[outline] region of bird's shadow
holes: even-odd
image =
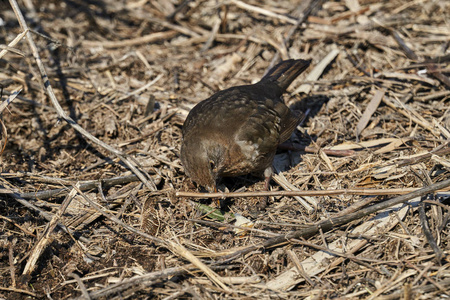
[[[276,170],[281,171],[287,171],[301,163],[303,154],[305,153],[304,148],[310,145],[317,140],[317,135],[310,135],[304,130],[300,130],[297,128],[301,127],[316,116],[323,108],[329,100],[329,97],[324,95],[315,95],[302,98],[302,100],[295,102],[288,107],[295,112],[304,114],[305,118],[301,122],[288,141],[279,146],[278,150],[273,163]]]

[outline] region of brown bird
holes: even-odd
[[[211,192],[216,191],[216,182],[219,177],[230,177],[254,173],[263,173],[266,177],[266,189],[272,173],[272,163],[278,145],[288,139],[303,117],[292,112],[284,103],[281,97],[293,80],[309,66],[310,61],[302,60],[285,60],[275,66],[256,84],[232,87],[218,92],[197,104],[190,112],[183,126],[182,133],[181,160],[184,166],[186,174],[195,182]]]

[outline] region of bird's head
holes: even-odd
[[[224,147],[210,139],[184,138],[181,149],[181,160],[185,169],[186,174],[195,182],[199,185],[204,187],[210,192],[217,192],[216,182],[220,175],[223,168],[224,157],[225,151]]]

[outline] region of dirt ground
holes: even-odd
[[[450,295],[450,211],[449,207],[450,137],[450,1],[427,0],[265,1],[241,0],[218,1],[210,0],[60,1],[4,0],[0,2],[1,171],[0,176],[0,299],[223,299],[447,299]],[[264,192],[264,180],[249,175],[221,180],[219,190],[229,193],[217,198],[205,196],[185,174],[179,156],[182,124],[192,106],[223,88],[257,82],[272,65],[289,58],[312,59],[311,66],[291,85],[283,99],[294,110],[305,112],[306,118],[290,138],[290,148],[278,150],[274,163],[277,173],[272,180],[270,193]]]

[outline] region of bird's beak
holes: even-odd
[[[207,189],[209,193],[216,193],[218,192],[216,184],[212,185],[214,186],[208,186]],[[221,199],[219,198],[218,197],[215,201],[218,208],[219,210],[221,207]]]
[[[209,193],[215,193],[217,192],[217,188],[215,183],[214,185],[210,186],[211,185],[206,186],[206,190],[207,189]]]

